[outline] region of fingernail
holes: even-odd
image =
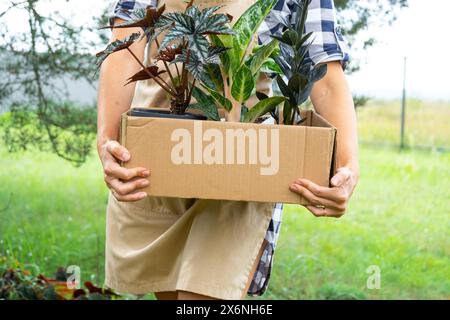
[[[301,186],[297,185],[298,184],[294,184],[290,186],[290,190],[293,191],[299,191],[301,190]]]
[[[142,192],[138,194],[138,198],[142,199],[146,197],[148,195],[144,192]]]
[[[128,161],[130,158],[131,157],[129,153],[128,152],[124,152],[122,155],[122,160],[124,161]]]
[[[331,181],[332,184],[336,186],[340,184],[340,180],[336,178],[333,178]]]
[[[151,183],[147,180],[143,181],[140,183],[141,188],[142,187],[145,187],[149,185]]]
[[[150,172],[147,170],[146,170],[142,172],[142,175],[146,177],[150,175]]]

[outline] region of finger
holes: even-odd
[[[344,203],[347,201],[347,197],[343,188],[333,188],[323,187],[316,184],[311,181],[304,179],[298,179],[293,183],[302,186],[310,191],[319,198],[328,199],[336,203]]]
[[[319,197],[306,188],[302,186],[297,184],[293,184],[291,187],[292,191],[297,193],[310,203],[314,205],[316,205],[328,207],[336,209],[341,209],[341,204],[335,202],[328,199],[323,198]]]
[[[352,174],[351,170],[349,168],[345,167],[338,169],[338,171],[335,176],[331,179],[331,185],[335,187],[337,187],[342,186],[345,182],[349,180]]]
[[[119,144],[117,141],[111,140],[107,142],[106,147],[107,151],[111,154],[117,159],[125,162],[130,160],[131,156],[127,149]]]
[[[113,161],[108,161],[104,166],[104,171],[105,175],[115,178],[121,179],[125,181],[128,181],[136,177],[140,177],[145,178],[149,177],[150,173],[147,169],[142,167],[132,168],[125,168],[120,166],[117,162]]]
[[[315,206],[306,206],[306,207],[314,216],[319,217],[330,217],[339,218],[343,216],[344,214],[344,212],[337,211],[329,208],[319,208]]]
[[[139,192],[127,195],[124,196],[120,195],[113,190],[111,192],[116,199],[121,202],[133,202],[141,200],[147,197],[147,193],[143,192]]]
[[[123,196],[133,193],[139,190],[140,189],[148,187],[150,184],[149,180],[143,179],[136,179],[132,181],[124,183],[117,179],[106,177],[105,180],[112,190],[116,192],[118,195]]]

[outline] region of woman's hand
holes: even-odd
[[[331,179],[332,188],[322,187],[306,179],[298,179],[290,186],[290,190],[300,195],[311,204],[305,207],[317,217],[334,217],[339,218],[345,214],[350,199],[358,180],[358,173],[353,171],[348,167],[343,167],[337,170],[337,174]]]
[[[139,190],[150,185],[148,178],[150,174],[149,170],[141,167],[128,169],[120,166],[119,161],[128,162],[131,158],[130,154],[127,149],[122,146],[116,141],[112,140],[109,140],[99,146],[99,154],[104,170],[104,180],[110,190],[117,200],[125,202],[131,202],[143,199],[148,195],[144,192],[140,192]]]

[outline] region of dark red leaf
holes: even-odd
[[[164,3],[160,8],[155,8],[151,6],[147,7],[145,16],[143,19],[136,21],[126,22],[121,24],[115,25],[111,25],[104,27],[100,28],[103,29],[109,28],[112,29],[137,27],[146,28],[152,28],[161,16],[165,10],[166,8]]]
[[[97,293],[98,293],[106,295],[117,295],[115,292],[109,289],[104,289],[96,286],[91,283],[93,282],[87,281],[89,282],[85,282],[86,289],[87,287],[88,289],[90,294]]]
[[[73,298],[75,299],[79,297],[84,296],[86,295],[86,291],[82,289],[78,289],[74,291],[73,294]]]
[[[187,9],[193,6],[194,0],[190,0],[187,4],[186,9]]]
[[[127,78],[128,82],[124,85],[127,85],[133,82],[151,79],[153,78],[149,75],[149,73],[155,77],[162,74],[166,72],[167,71],[159,71],[159,69],[157,66],[153,65],[154,66],[147,67],[147,68],[140,71],[128,79]]]
[[[107,57],[111,54],[128,48],[140,37],[140,33],[134,33],[121,40],[119,39],[112,42],[106,47],[106,49],[96,54],[97,60],[97,65],[100,66]]]
[[[179,53],[180,55],[183,51],[183,50],[182,46],[175,46],[177,47],[171,46],[169,46],[160,52],[156,58],[158,60],[160,60],[168,62],[172,62]]]

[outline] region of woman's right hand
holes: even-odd
[[[128,169],[120,166],[119,161],[125,162],[130,161],[131,156],[127,149],[119,144],[119,142],[113,140],[109,140],[99,146],[99,154],[104,170],[104,179],[107,186],[118,201],[125,202],[132,202],[144,199],[148,194],[139,190],[148,186],[150,183],[148,179],[150,173],[148,169],[142,167],[132,168]]]

